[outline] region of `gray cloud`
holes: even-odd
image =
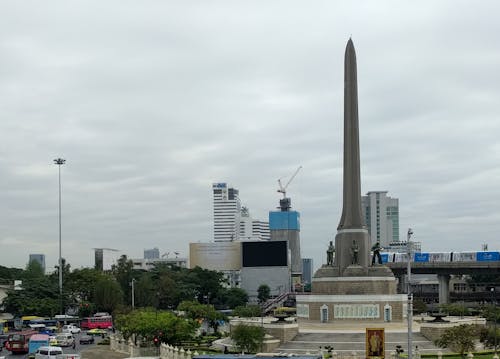
[[[306,6],[300,2],[134,2],[120,1],[73,3],[58,1],[47,3],[10,1],[0,4],[0,187],[0,265],[24,266],[30,253],[45,252],[49,267],[57,262],[57,168],[51,161],[58,156],[68,159],[63,169],[63,254],[74,267],[92,265],[91,247],[115,247],[132,257],[140,257],[144,248],[158,246],[162,252],[179,251],[187,256],[188,242],[211,240],[211,182],[226,181],[240,189],[241,199],[260,220],[278,205],[277,178],[291,174],[299,164],[304,167],[289,189],[294,207],[302,213],[302,255],[313,257],[317,267],[336,231],[342,204],[342,155],[343,59],[345,43],[351,34],[357,48],[361,131],[362,191],[383,190],[400,199],[401,238],[410,225],[426,250],[478,250],[482,242],[497,250],[500,246],[497,236],[500,213],[495,200],[500,196],[499,89],[498,3],[487,0],[473,7],[466,1],[421,2],[417,5],[392,1],[339,4],[317,2]]]

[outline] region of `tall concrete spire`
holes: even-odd
[[[361,203],[360,164],[359,131],[357,86],[356,54],[353,43],[350,38],[345,50],[344,87],[344,119],[343,190],[343,208],[335,239],[336,257],[335,263],[338,267],[340,276],[348,275],[345,270],[349,267],[355,266],[358,274],[362,272],[368,273],[370,246],[369,236],[362,216]]]
[[[358,103],[357,88],[357,74],[356,55],[352,39],[349,39],[345,52],[344,77],[344,145],[343,162],[344,166],[343,179],[343,207],[340,222],[337,229],[359,229],[364,228],[361,207],[360,163],[359,138]]]

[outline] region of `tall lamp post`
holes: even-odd
[[[494,286],[489,290],[491,291],[492,303],[493,312],[494,322],[494,352],[496,355],[497,351],[497,307],[496,309],[494,294],[495,296],[495,288]]]
[[[60,314],[64,314],[63,301],[62,289],[63,283],[63,274],[62,253],[61,230],[61,166],[65,163],[66,159],[58,158],[54,159],[54,163],[58,166],[59,172],[58,170],[59,177],[58,175],[59,181],[59,286],[60,308]]]
[[[407,253],[408,257],[407,266],[407,294],[408,298],[407,307],[408,332],[408,359],[412,359],[412,329],[413,303],[413,299],[411,289],[411,258],[412,252],[411,237],[413,234],[412,228],[409,228],[407,234]]]

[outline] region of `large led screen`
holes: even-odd
[[[255,242],[242,242],[242,266],[246,267],[282,266],[287,266],[287,241],[257,241]]]

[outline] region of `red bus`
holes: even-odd
[[[6,342],[5,343],[5,348],[13,353],[29,353],[29,343],[30,337],[39,333],[35,330],[25,330],[9,334]]]
[[[102,329],[107,329],[113,326],[112,316],[110,315],[103,315],[99,316],[96,316],[83,318],[80,325],[81,329],[93,329],[97,328]]]

